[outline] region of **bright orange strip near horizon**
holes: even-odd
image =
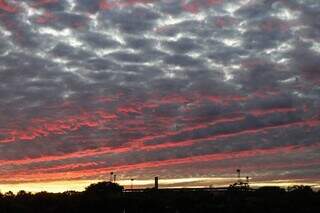
[[[34,193],[44,191],[56,193],[68,191],[84,191],[87,186],[94,183],[100,182],[106,180],[96,179],[91,180],[83,180],[63,181],[41,182],[28,183],[12,184],[0,184],[1,194],[10,191],[16,193],[23,190]],[[169,179],[159,179],[160,188],[186,188],[193,187],[197,188],[208,187],[227,187],[231,184],[236,181],[236,177],[231,176],[227,177],[213,177],[191,178]],[[263,186],[277,186],[285,188],[290,186],[297,185],[308,185],[312,187],[316,190],[320,190],[320,181],[313,181],[301,179],[280,179],[282,180],[256,181],[252,180],[251,187],[257,188]],[[122,180],[118,181],[118,183],[128,189],[132,188],[130,183],[133,183],[133,188],[150,188],[154,186],[154,179],[135,180],[132,182],[129,180]]]

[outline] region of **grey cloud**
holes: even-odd
[[[296,49],[295,49],[291,52],[291,56],[295,65],[294,68],[304,77],[308,80],[315,80],[320,78],[320,74],[319,69],[320,64],[319,60],[320,54],[313,51],[309,49],[305,48],[305,45],[301,46],[302,45],[298,45]]]
[[[93,33],[87,34],[89,33],[85,33],[80,36],[84,39],[82,40],[85,41],[91,46],[94,48],[98,48],[109,49],[119,47],[120,43],[116,41],[112,39],[111,39],[104,35],[103,34]]]
[[[111,57],[118,61],[123,62],[141,63],[148,61],[147,60],[147,59],[140,54],[135,54],[124,52],[118,52],[110,54],[110,58]]]
[[[138,34],[146,32],[148,30],[152,30],[154,23],[157,18],[157,15],[149,12],[145,12],[144,10],[134,9],[128,9],[130,10],[121,11],[115,10],[109,11],[104,14],[100,16],[100,20],[106,24],[104,24],[107,28],[110,23],[112,26],[120,28],[120,29],[123,33],[132,34]]]
[[[178,55],[168,56],[164,59],[164,62],[169,64],[179,66],[186,67],[201,66],[202,63],[201,59],[195,59],[189,56],[184,55],[180,54],[176,54]]]
[[[170,49],[176,53],[180,53],[181,54],[186,53],[192,51],[196,51],[202,47],[195,43],[196,42],[192,39],[186,38],[183,38],[173,42],[168,42],[164,44],[166,47]]]
[[[319,51],[315,47],[319,33],[319,5],[317,0],[309,4],[302,1],[251,1],[252,4],[243,5],[233,13],[226,7],[227,3],[240,5],[241,1],[227,1],[209,7],[207,1],[198,1],[199,11],[194,13],[185,10],[183,1],[158,1],[148,5],[127,3],[122,7],[99,10],[99,0],[78,0],[72,11],[66,1],[44,4],[40,8],[41,14],[32,15],[22,9],[15,14],[1,11],[0,26],[7,31],[0,32],[0,142],[10,137],[9,132],[27,132],[31,134],[40,125],[37,120],[62,124],[71,116],[90,115],[90,119],[102,122],[97,126],[83,125],[77,129],[60,133],[53,131],[48,135],[42,135],[30,141],[15,135],[14,141],[1,143],[0,158],[5,161],[46,156],[55,156],[108,146],[113,147],[126,146],[129,142],[154,135],[162,137],[146,141],[145,146],[170,142],[179,144],[185,140],[204,140],[189,146],[151,151],[132,150],[124,153],[112,153],[94,156],[12,166],[0,166],[1,171],[13,172],[36,168],[48,168],[58,165],[93,162],[95,168],[104,168],[113,165],[179,158],[258,149],[279,148],[292,145],[315,145],[319,136],[319,126],[313,125],[290,126],[294,122],[312,122],[319,118]],[[306,157],[306,153],[300,151],[287,157],[280,154],[266,158],[253,157],[248,164],[256,165],[270,162],[284,163],[289,159],[296,162]],[[248,133],[234,137],[206,141],[208,137],[265,128],[271,126],[280,127],[255,134]],[[203,172],[211,168],[232,167],[234,161],[227,160],[202,167],[193,163],[190,167],[196,172],[197,168]],[[302,13],[293,20],[273,16],[283,9]],[[268,111],[294,108],[295,112],[267,113],[261,116],[253,115],[252,110]],[[244,120],[213,125],[216,119],[233,117],[243,116]],[[37,18],[44,12],[51,12],[55,18],[45,23],[37,23]],[[102,123],[103,118],[93,114],[97,111],[115,116],[113,121]],[[231,99],[225,102],[217,103],[206,97]],[[163,174],[170,170],[158,168],[151,171]],[[319,152],[315,150],[309,160],[314,160]],[[309,177],[317,171],[310,166]],[[279,128],[287,123],[289,128]],[[23,1],[31,5],[34,1]],[[166,136],[169,131],[172,135]]]
[[[79,0],[79,2],[80,3],[76,4],[76,10],[79,11],[77,10],[84,11],[88,11],[92,13],[95,13],[99,11],[99,6],[100,0]]]
[[[246,19],[260,19],[266,17],[264,16],[268,16],[269,11],[270,13],[270,8],[266,7],[267,6],[263,3],[268,1],[253,1],[253,3],[249,4],[248,5],[241,8],[236,11],[236,15]]]

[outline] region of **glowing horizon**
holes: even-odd
[[[22,190],[28,192],[35,193],[44,191],[48,192],[57,193],[68,191],[76,191],[80,192],[85,190],[85,188],[91,184],[103,181],[111,181],[109,180],[77,180],[73,181],[58,181],[48,182],[30,183],[8,184],[0,184],[0,192],[3,193],[10,191],[16,194],[18,192]],[[159,179],[159,188],[192,188],[223,187],[227,187],[237,181],[237,178],[233,177],[200,177],[198,178],[188,178],[166,179]],[[301,180],[273,180],[265,182],[261,180],[259,181],[253,181],[251,178],[250,187],[255,188],[266,186],[275,186],[285,188],[296,185],[302,185],[311,186],[315,191],[320,189],[320,181],[308,182]],[[150,188],[154,187],[154,179],[137,180],[131,181],[131,178],[126,180],[118,180],[117,183],[122,186],[126,189],[131,189],[131,183],[133,189],[137,189]]]

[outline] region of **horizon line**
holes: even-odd
[[[33,193],[41,192],[44,191],[54,193],[59,193],[69,191],[76,191],[80,192],[85,190],[86,187],[92,184],[105,181],[110,183],[110,180],[102,179],[96,179],[92,180],[69,180],[32,182],[22,183],[0,183],[0,192],[3,193],[11,191],[11,192],[16,193],[22,190]],[[233,177],[200,177],[198,178],[169,178],[159,179],[159,189],[186,188],[210,188],[228,187],[235,182],[237,182],[237,178]],[[309,186],[315,189],[320,189],[320,181],[309,181],[301,179],[279,179],[275,180],[262,180],[250,181],[250,187],[255,188],[266,186],[275,186],[285,188],[296,185],[304,185]],[[122,186],[126,189],[131,189],[131,184],[133,185],[133,189],[143,189],[152,188],[154,185],[154,179],[135,179],[132,182],[131,179],[122,179],[115,182]]]

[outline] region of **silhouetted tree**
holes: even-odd
[[[312,193],[313,191],[311,187],[312,186],[300,185],[295,185],[287,188],[288,192],[292,192],[303,193]]]
[[[15,196],[13,192],[11,191],[9,191],[5,193],[4,196],[5,197],[10,198]]]
[[[33,194],[23,191],[18,192],[16,195],[11,192],[0,195],[0,213],[85,213],[89,212],[102,213],[124,213],[170,213],[181,212],[186,213],[203,212],[246,213],[257,212],[261,213],[306,212],[318,212],[320,208],[320,193],[312,191],[311,187],[307,186],[296,186],[290,187],[287,191],[282,188],[276,187],[262,187],[256,190],[243,190],[236,187],[228,190],[220,191],[194,190],[172,190],[168,189],[132,191],[128,192],[123,191],[123,187],[115,183],[109,182],[102,182],[89,185],[84,192],[67,191],[62,193],[55,193],[41,192]]]
[[[98,182],[100,183],[95,183],[88,186],[85,190],[86,193],[103,194],[113,194],[120,193],[122,192],[124,188],[118,184],[117,183],[107,182]]]

